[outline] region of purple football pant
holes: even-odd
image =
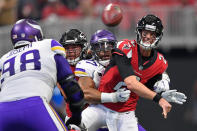
[[[138,125],[138,131],[146,131],[139,123]],[[108,129],[106,128],[100,128],[96,131],[108,131]]]
[[[0,131],[67,131],[66,127],[65,126],[59,117],[53,109],[43,100],[39,97],[32,97],[24,99],[15,101],[7,102],[0,102]]]

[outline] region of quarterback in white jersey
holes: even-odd
[[[57,82],[60,84],[63,90],[67,97],[73,116],[67,121],[66,125],[72,124],[79,125],[81,122],[81,112],[84,104],[83,93],[78,84],[75,80],[69,65],[65,57],[65,50],[60,43],[55,40],[49,39],[43,39],[42,31],[38,23],[32,20],[28,19],[23,19],[16,22],[11,31],[11,39],[14,46],[14,49],[7,53],[0,59],[1,79],[0,106],[0,131],[11,131],[15,130],[19,131],[63,131],[67,129],[51,106],[49,104],[50,98],[51,100],[53,90]]]

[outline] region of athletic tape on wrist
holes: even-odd
[[[157,94],[156,94],[153,99],[154,102],[158,103],[161,98],[162,98],[161,95]]]

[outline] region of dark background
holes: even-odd
[[[164,55],[169,64],[168,69],[167,71],[170,77],[171,81],[171,89],[176,89],[179,91],[184,93],[187,97],[187,102],[182,105],[174,104],[172,104],[172,109],[170,113],[168,114],[168,118],[164,119],[162,115],[162,108],[161,108],[155,103],[149,100],[144,100],[146,99],[140,98],[138,102],[136,113],[136,115],[138,118],[139,123],[148,131],[197,131],[197,123],[194,122],[193,117],[195,117],[192,110],[193,110],[193,104],[195,100],[193,99],[194,91],[194,84],[197,79],[197,70],[196,72],[197,64],[197,51],[192,52],[187,52],[186,50],[182,49],[174,49],[167,53],[163,52]]]

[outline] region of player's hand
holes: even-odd
[[[159,102],[159,104],[162,108],[163,109],[163,113],[162,113],[165,119],[167,118],[168,111],[169,112],[170,112],[172,107],[170,103],[169,103],[163,98],[161,98]]]
[[[161,93],[161,92],[169,90],[169,81],[165,80],[159,80],[161,81],[157,81],[154,85],[153,87],[155,92],[157,93]]]
[[[115,102],[125,102],[129,99],[131,91],[126,89],[127,88],[122,88],[118,89],[115,93],[115,100],[114,98]]]
[[[186,102],[187,97],[185,96],[186,95],[180,92],[177,92],[177,90],[168,90],[164,92],[160,95],[169,102],[172,102],[178,104],[184,104],[182,103]]]

